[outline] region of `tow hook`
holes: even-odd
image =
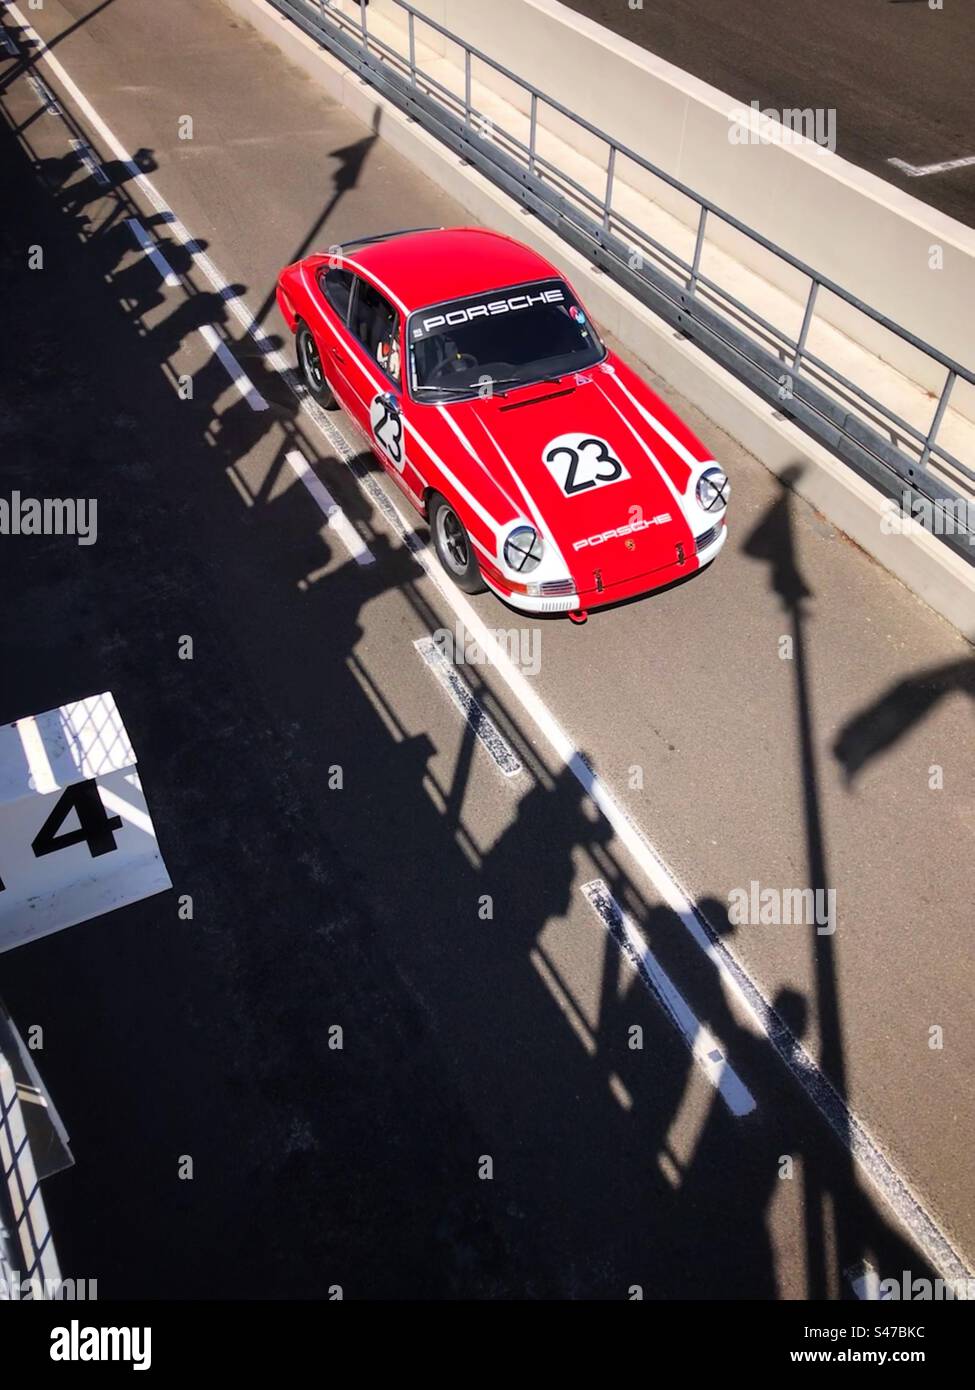
[[[588,616],[587,610],[577,609],[578,610],[568,611],[569,620],[578,625],[586,623]]]
[[[604,592],[604,585],[602,580],[601,569],[593,570],[595,579],[597,592]]]
[[[679,565],[683,565],[685,562],[685,552],[683,544],[677,543],[676,547],[677,561]]]

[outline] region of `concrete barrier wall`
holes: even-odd
[[[732,144],[728,135],[741,103],[551,0],[415,0],[414,6],[610,134],[945,353],[970,366],[975,315],[975,232],[811,142]],[[931,392],[939,392],[945,374],[895,337],[830,295],[821,295],[816,313]],[[795,273],[712,218],[708,238],[790,295],[801,291]],[[693,220],[688,201],[628,163],[621,176],[687,223]],[[541,107],[541,121],[589,158],[605,159],[600,143]],[[459,51],[418,21],[417,38],[455,62]],[[478,64],[476,77],[511,102],[512,84]],[[369,11],[405,24],[405,13],[387,0],[373,0]],[[975,419],[975,394],[958,393],[953,407]],[[931,269],[932,247],[942,247],[943,269]],[[770,134],[782,129],[764,120],[759,123]]]

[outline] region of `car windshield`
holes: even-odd
[[[408,330],[412,392],[421,400],[451,400],[492,390],[502,391],[589,367],[602,359],[606,352],[587,316],[564,281],[554,278],[430,306],[411,315]]]

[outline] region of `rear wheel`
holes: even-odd
[[[481,576],[475,552],[465,527],[451,505],[440,494],[435,494],[429,506],[429,520],[436,550],[443,567],[461,590],[470,594],[483,593],[486,587]]]
[[[296,342],[298,360],[304,382],[309,392],[320,405],[327,409],[334,408],[337,404],[335,397],[325,378],[319,348],[313,335],[305,323],[299,323]]]

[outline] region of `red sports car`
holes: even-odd
[[[277,289],[278,306],[297,339],[297,355],[308,391],[324,408],[341,404],[368,440],[388,474],[429,522],[441,564],[462,590],[473,594],[487,587],[520,611],[584,616],[586,610],[658,588],[699,569],[715,557],[726,539],[727,477],[700,442],[642,380],[607,348],[567,279],[537,253],[503,235],[477,227],[399,232],[348,243],[329,254],[311,254],[280,272]]]

